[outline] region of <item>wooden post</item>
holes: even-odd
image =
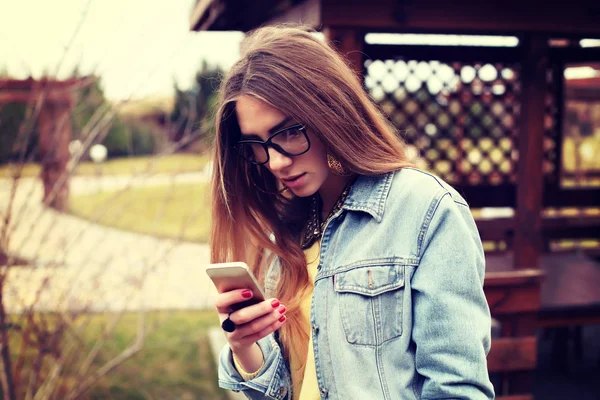
[[[329,27],[324,27],[323,32],[326,37],[348,61],[350,65],[362,82],[362,77],[364,61],[364,56],[363,52],[364,44],[364,33],[357,29]]]
[[[72,105],[71,97],[68,92],[59,98],[45,101],[39,116],[39,148],[42,167],[41,176],[44,188],[44,194],[43,203],[59,211],[66,211],[68,207],[69,192],[68,177],[64,176],[69,158],[68,147],[71,136],[71,125],[70,116]]]
[[[546,72],[548,61],[547,46],[547,38],[542,35],[527,34],[522,38],[521,45],[522,54],[521,61],[521,107],[518,144],[517,192],[514,245],[514,258],[513,263],[515,268],[539,268],[539,259],[542,246],[541,216],[543,188],[543,172],[542,167],[543,155],[545,98],[547,91]]]

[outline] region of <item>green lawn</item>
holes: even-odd
[[[145,325],[148,329],[147,336],[142,350],[99,381],[90,391],[86,397],[92,399],[195,399],[226,400],[225,392],[217,387],[217,377],[214,359],[209,347],[207,332],[209,328],[218,324],[216,313],[212,311],[170,311],[146,313]],[[92,365],[91,372],[96,370],[133,343],[137,330],[138,314],[125,314],[119,322]],[[84,327],[81,359],[88,354],[94,343],[99,338],[113,316],[112,314],[98,314],[90,316],[80,316],[75,323]],[[63,382],[72,382],[75,378],[70,374],[78,369],[79,363],[73,362],[65,368]],[[20,337],[13,333],[11,340],[13,355],[20,344]],[[16,323],[24,323],[15,317]],[[26,366],[32,365],[28,359]],[[63,340],[63,346],[68,343]]]
[[[162,156],[147,156],[118,158],[109,160],[101,164],[95,164],[92,162],[83,162],[78,165],[75,170],[75,174],[81,176],[104,175],[132,175],[141,173],[147,171],[154,174],[163,173],[194,172],[201,171],[208,161],[208,155],[186,154],[173,154]],[[40,168],[39,164],[33,163],[28,163],[24,165],[22,177],[35,177],[40,175]],[[11,177],[11,168],[7,165],[0,165],[0,178]]]
[[[208,183],[193,183],[151,187],[136,187],[120,192],[104,192],[70,197],[70,210],[72,214],[114,228],[162,237],[179,238],[190,241],[203,242],[208,241],[210,218],[210,204],[208,196]]]

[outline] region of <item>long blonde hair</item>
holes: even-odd
[[[306,199],[277,194],[278,184],[267,168],[252,165],[243,160],[235,153],[233,146],[241,136],[235,112],[236,100],[243,95],[260,99],[296,121],[301,122],[323,142],[330,153],[337,157],[350,172],[362,175],[376,175],[400,169],[411,164],[406,159],[402,140],[364,91],[358,78],[338,53],[327,43],[304,28],[279,26],[259,28],[244,39],[241,49],[241,58],[230,70],[221,85],[219,104],[216,117],[216,136],[214,150],[214,170],[212,180],[212,205],[211,262],[245,261],[264,285],[264,269],[270,261],[266,254],[278,256],[281,267],[275,296],[287,307],[287,322],[280,330],[280,338],[287,356],[291,347],[299,354],[306,354],[307,332],[299,317],[301,296],[313,283],[309,281],[305,256],[299,245],[297,235],[306,218]]]

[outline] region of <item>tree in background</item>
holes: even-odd
[[[23,123],[25,121],[27,110],[27,104],[22,102],[16,103],[0,104],[0,164],[8,162],[17,162],[21,159],[24,160],[35,159],[35,149],[33,145],[34,141],[37,142],[35,128],[30,136],[35,140],[29,140],[28,143],[23,143],[23,137],[26,135],[20,135],[19,132],[26,128]]]
[[[200,143],[201,150],[212,143],[214,127],[214,122],[212,116],[212,112],[217,101],[219,83],[224,72],[218,67],[209,66],[207,62],[203,61],[200,69],[196,74],[193,86],[187,90],[182,90],[175,84],[175,102],[173,110],[170,116],[171,127],[172,126],[170,139],[175,142],[189,141],[189,144],[183,145],[182,148],[188,148],[191,143]]]
[[[118,157],[153,154],[158,151],[165,140],[163,131],[150,123],[132,118],[123,118],[116,112],[107,128],[107,130],[100,141],[107,148],[109,157]],[[87,133],[86,127],[91,125],[90,123],[95,115],[106,113],[113,105],[106,100],[101,84],[101,79],[96,77],[93,84],[83,89],[79,94],[79,99],[73,112],[72,118],[74,139],[84,140]],[[76,69],[74,76],[79,75]]]
[[[35,121],[30,117],[29,124],[24,124],[27,117],[28,109],[28,105],[23,102],[16,102],[14,103],[0,103],[0,163],[24,161],[36,159],[36,146],[33,144],[37,143],[37,134]],[[5,79],[10,79],[7,66],[0,67],[0,78]],[[31,106],[29,110],[31,113]]]

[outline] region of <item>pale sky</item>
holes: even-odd
[[[112,100],[121,100],[131,96],[137,98],[152,95],[172,95],[174,80],[183,88],[188,88],[203,59],[227,69],[238,57],[239,42],[243,36],[241,32],[190,32],[189,27],[190,9],[195,0],[0,0],[0,71],[8,70],[10,77],[22,79],[32,76],[37,79],[45,73],[62,79],[69,76],[77,64],[82,74],[92,73],[101,76],[106,96]],[[65,55],[65,49],[72,39],[72,43]]]

